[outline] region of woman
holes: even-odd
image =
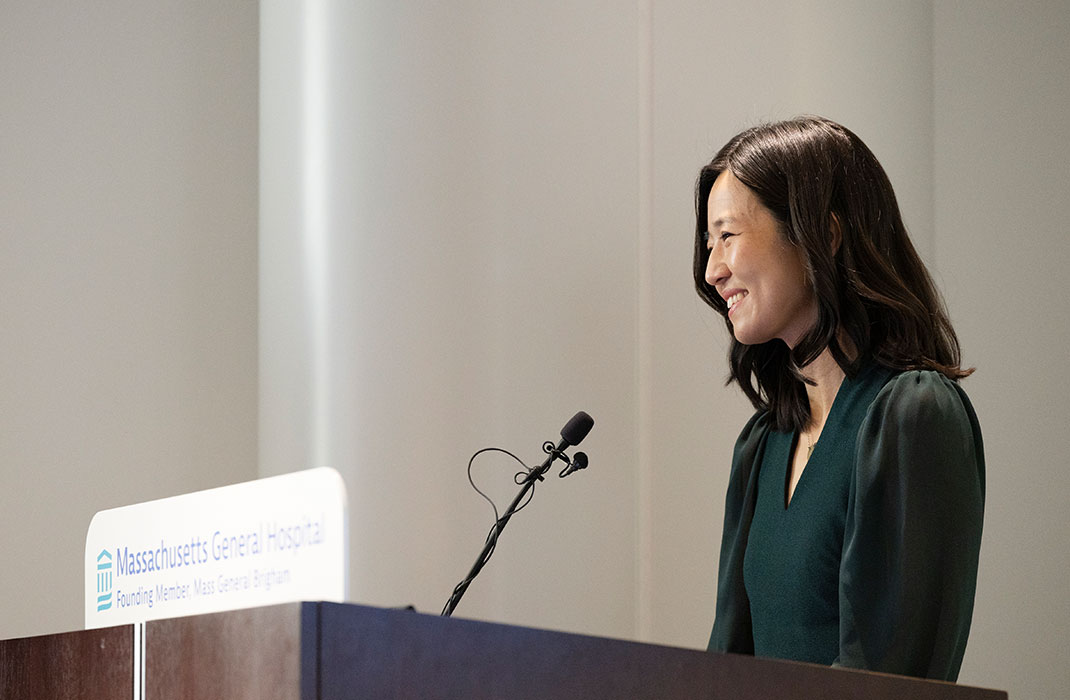
[[[961,369],[958,343],[940,298],[903,225],[891,184],[874,155],[852,132],[830,120],[808,117],[752,128],[734,137],[701,172],[696,187],[695,283],[699,296],[725,318],[732,340],[729,356],[730,376],[758,409],[737,440],[726,502],[715,619],[709,649],[949,680],[957,678],[971,622],[984,503],[984,464],[981,434],[972,406],[957,382],[972,371]]]

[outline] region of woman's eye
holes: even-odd
[[[717,239],[725,243],[730,237],[732,237],[738,234],[732,232],[724,231],[715,234],[707,231],[704,235],[706,245],[708,249],[712,249]]]

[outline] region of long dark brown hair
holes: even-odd
[[[777,430],[801,430],[809,420],[809,406],[801,370],[827,349],[848,376],[854,376],[864,362],[871,361],[895,370],[932,369],[956,381],[974,371],[961,369],[959,345],[941,297],[905,230],[892,185],[873,153],[854,133],[837,123],[818,117],[802,117],[750,128],[731,139],[700,172],[695,191],[696,222],[693,273],[698,295],[724,317],[730,333],[732,329],[724,299],[704,280],[709,254],[706,244],[708,196],[716,178],[727,170],[748,187],[775,218],[786,241],[802,251],[808,279],[818,302],[817,322],[792,350],[781,339],[749,346],[732,339],[729,355],[730,372],[728,383],[736,382],[757,409],[771,411]]]

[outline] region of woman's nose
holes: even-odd
[[[715,287],[727,279],[730,273],[728,267],[720,257],[711,252],[707,265],[705,275],[705,280],[710,286]]]

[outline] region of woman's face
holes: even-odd
[[[818,319],[816,298],[807,281],[802,253],[785,240],[774,217],[755,195],[727,169],[715,181],[708,198],[707,221],[709,258],[704,278],[728,304],[728,313],[736,340],[748,346],[779,338],[792,348]]]

